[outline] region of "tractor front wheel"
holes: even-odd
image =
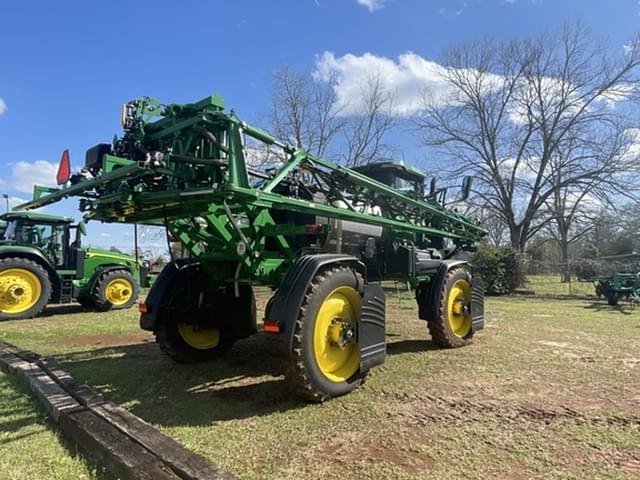
[[[470,272],[465,268],[457,267],[448,271],[441,285],[436,286],[440,288],[437,304],[432,310],[427,322],[428,329],[435,343],[442,347],[451,348],[460,347],[471,343],[473,335],[472,320],[470,308],[471,302],[471,286],[472,280]]]
[[[138,297],[138,285],[131,273],[126,270],[115,270],[102,274],[94,286],[91,296],[91,301],[96,309],[103,311],[107,311],[113,309],[123,309],[130,308],[136,301]]]
[[[33,317],[42,311],[50,298],[51,290],[51,284],[47,273],[44,268],[35,262],[21,258],[5,258],[0,261],[0,320],[29,318]]]
[[[309,399],[320,402],[350,392],[360,385],[366,375],[360,372],[360,349],[357,340],[357,323],[360,319],[361,297],[356,288],[361,281],[360,274],[347,267],[335,267],[316,275],[306,292],[295,326],[288,378]]]

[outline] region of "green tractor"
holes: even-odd
[[[4,225],[0,240],[0,320],[30,318],[41,312],[48,303],[68,303],[75,300],[85,307],[103,310],[129,308],[136,302],[140,285],[146,285],[149,270],[146,264],[141,264],[129,255],[93,248],[81,248],[81,237],[86,234],[86,225],[83,221],[73,226],[71,218],[28,212],[11,212],[0,216]]]

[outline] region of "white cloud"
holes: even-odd
[[[382,9],[383,8],[386,1],[387,0],[356,0],[358,4],[367,8],[371,12]]]
[[[2,115],[7,109],[8,108],[5,101],[1,98],[0,99],[0,115]]]
[[[424,95],[427,94],[437,102],[446,102],[451,92],[450,87],[443,76],[445,68],[436,62],[430,61],[412,52],[408,52],[399,56],[397,61],[369,53],[358,56],[350,53],[338,58],[331,52],[325,52],[317,59],[315,75],[324,80],[333,79],[336,83],[337,108],[344,114],[351,114],[359,112],[362,106],[359,102],[372,76],[380,80],[382,87],[393,97],[393,113],[397,115],[408,115],[418,112],[424,104]]]
[[[56,183],[57,165],[43,160],[38,160],[32,163],[22,161],[18,162],[13,166],[10,183],[12,187],[15,191],[26,193],[32,193],[34,184],[53,187]]]
[[[317,58],[314,74],[319,80],[335,82],[336,107],[342,115],[358,114],[363,108],[363,94],[372,78],[380,81],[382,88],[393,98],[392,115],[405,116],[419,113],[423,108],[426,100],[435,105],[455,104],[459,98],[451,84],[446,80],[448,68],[436,62],[428,60],[412,52],[407,52],[398,56],[397,60],[369,53],[360,55],[346,54],[337,58],[333,52],[326,51]],[[546,76],[543,80],[543,103],[552,109],[567,97],[565,92],[572,90],[558,79]],[[603,93],[600,100],[610,107],[629,98],[637,91],[630,84],[621,84]],[[484,75],[483,84],[487,91],[498,90],[503,86],[504,76],[489,73]],[[526,112],[516,105],[511,106],[509,113],[510,119],[515,123],[523,123],[526,119]],[[575,93],[568,98],[575,104],[565,112],[569,114],[582,106],[579,99]],[[524,81],[519,93],[529,98],[536,95]]]
[[[101,232],[100,235],[100,237],[105,238],[111,238],[112,236],[111,234],[103,232]]]

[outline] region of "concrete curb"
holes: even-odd
[[[0,341],[0,370],[13,373],[24,378],[33,394],[43,405],[50,418],[70,440],[89,453],[98,456],[105,464],[108,470],[118,478],[134,480],[230,480],[238,478],[223,470],[202,456],[190,451],[146,422],[115,403],[105,400],[101,394],[90,387],[75,380],[54,360]]]

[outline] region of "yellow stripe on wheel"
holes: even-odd
[[[33,307],[38,301],[42,293],[42,285],[38,277],[29,270],[16,268],[0,271],[0,311],[4,313],[14,314],[26,312]]]

